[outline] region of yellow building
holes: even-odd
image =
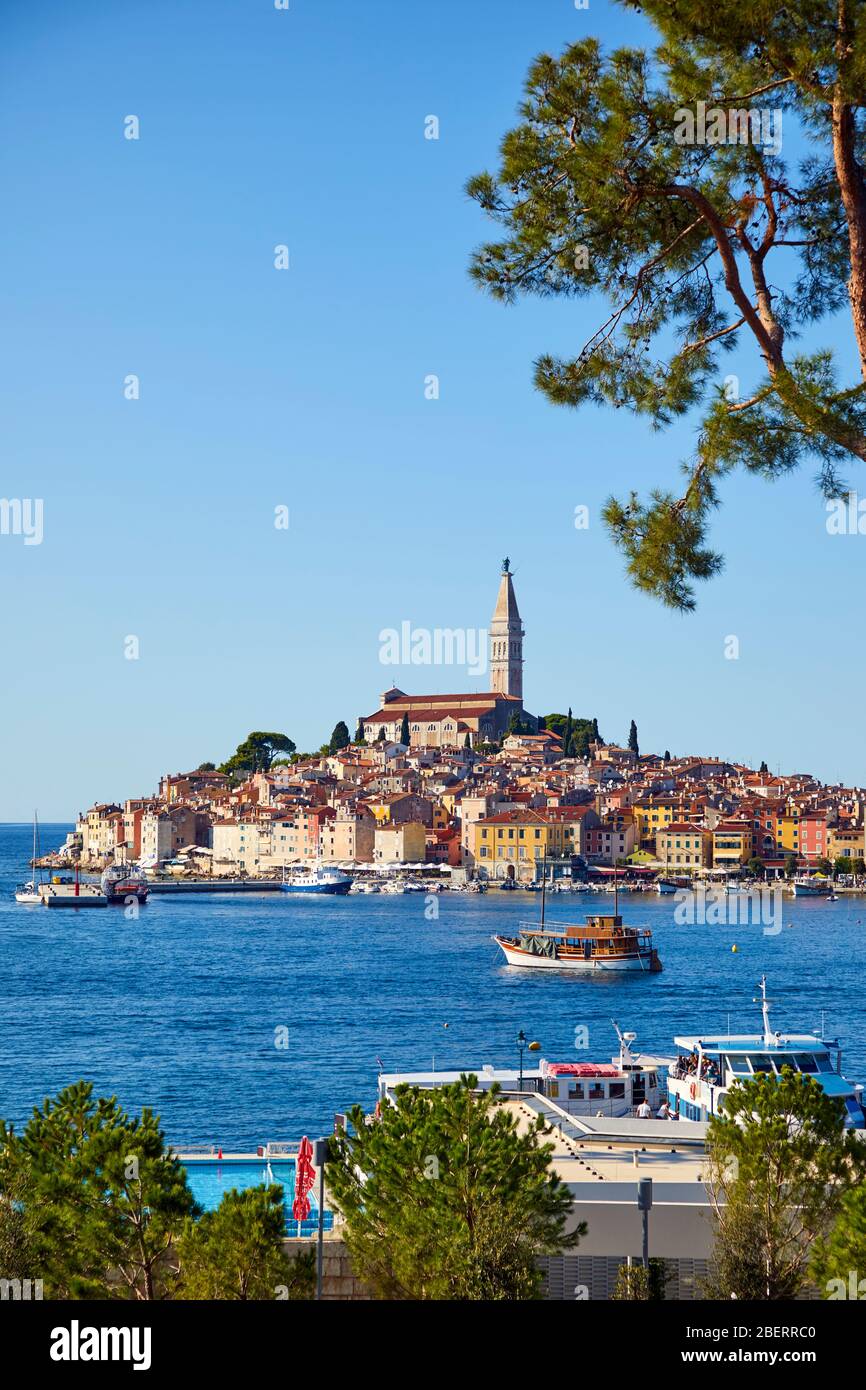
[[[571,852],[574,828],[571,823],[549,822],[539,813],[529,810],[504,812],[472,823],[469,829],[471,848],[477,868],[492,877],[515,877],[534,878],[537,861]]]
[[[777,844],[778,848],[788,853],[800,854],[800,816],[799,811],[793,810],[784,813],[778,816],[777,825]]]
[[[712,833],[712,856],[714,868],[736,868],[748,862],[752,855],[752,828],[750,824],[736,821],[729,821],[718,824]]]
[[[631,807],[635,820],[637,844],[651,849],[655,845],[658,832],[664,829],[672,823],[681,820],[683,813],[682,799],[678,796],[665,797],[639,801]]]
[[[846,856],[854,860],[859,859],[866,859],[866,852],[864,852],[864,828],[831,826],[828,830],[828,842],[827,857],[832,860],[842,856]]]
[[[655,838],[656,857],[667,867],[690,872],[709,867],[712,861],[713,833],[700,826],[685,822],[674,821],[664,829],[658,831]]]

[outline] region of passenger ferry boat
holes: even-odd
[[[762,1033],[746,1035],[729,1034],[676,1037],[674,1041],[681,1054],[670,1067],[667,1082],[670,1100],[676,1116],[688,1120],[705,1121],[724,1110],[724,1099],[733,1082],[759,1074],[777,1076],[785,1066],[796,1072],[814,1076],[825,1092],[843,1103],[845,1128],[866,1129],[862,1098],[863,1086],[848,1081],[841,1072],[841,1050],[839,1042],[810,1034],[783,1034],[771,1029],[769,1017],[770,1001],[766,994],[766,979],[762,975],[759,988],[763,1027]]]
[[[520,923],[518,937],[494,936],[509,965],[539,969],[567,970],[584,974],[632,971],[654,973],[661,971],[663,965],[653,944],[651,930],[626,927],[617,911],[618,902],[615,896],[614,915],[587,915],[584,925],[558,922],[551,929],[545,925],[545,894],[543,890],[539,924]]]
[[[612,1020],[620,1045],[619,1055],[607,1063],[581,1062],[558,1063],[542,1060],[539,1067],[539,1092],[571,1114],[594,1116],[634,1117],[639,1107],[647,1103],[655,1116],[665,1096],[664,1078],[672,1059],[641,1054],[633,1050],[636,1033],[622,1032],[616,1022]]]
[[[282,891],[292,893],[305,893],[339,895],[347,895],[353,883],[352,876],[335,867],[317,865],[293,875],[280,884]]]
[[[378,1090],[380,1103],[392,1100],[398,1086],[406,1084],[425,1090],[458,1082],[461,1075],[475,1074],[479,1091],[489,1090],[495,1083],[506,1093],[522,1089],[523,1093],[537,1094],[553,1101],[558,1109],[570,1114],[589,1117],[636,1118],[639,1107],[649,1105],[655,1117],[665,1098],[664,1079],[673,1057],[652,1056],[634,1051],[635,1033],[621,1031],[616,1021],[612,1020],[620,1045],[619,1054],[607,1062],[553,1062],[542,1059],[537,1067],[523,1069],[464,1066],[458,1071],[409,1072],[379,1075]]]

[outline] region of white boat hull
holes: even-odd
[[[650,973],[651,969],[649,959],[642,957],[624,957],[620,959],[584,958],[572,958],[558,959],[534,954],[510,946],[497,936],[497,942],[506,958],[507,964],[521,968],[566,971],[585,974],[634,972],[639,973]]]

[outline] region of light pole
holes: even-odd
[[[639,1180],[638,1187],[637,1205],[642,1214],[643,1241],[642,1260],[644,1269],[649,1270],[649,1250],[648,1213],[652,1206],[653,1199],[652,1194],[653,1183],[651,1178],[643,1178]]]
[[[324,1197],[324,1172],[328,1145],[326,1139],[321,1138],[314,1141],[313,1150],[313,1163],[318,1168],[319,1180],[317,1246],[317,1283],[316,1300],[322,1300],[323,1272]]]
[[[523,1057],[524,1051],[527,1045],[527,1039],[524,1031],[521,1029],[518,1034],[516,1039],[519,1053],[519,1092],[522,1093],[523,1085]]]

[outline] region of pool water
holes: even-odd
[[[293,1218],[291,1209],[295,1194],[295,1164],[293,1160],[282,1161],[250,1160],[213,1160],[189,1160],[185,1165],[190,1188],[199,1204],[208,1212],[218,1207],[224,1194],[233,1188],[241,1191],[265,1183],[279,1183],[283,1189],[287,1234],[297,1236],[299,1223]],[[311,1236],[317,1232],[318,1210],[315,1191],[309,1193],[311,1207],[310,1216],[300,1223],[300,1235]],[[324,1215],[324,1229],[331,1229],[334,1215],[326,1209]]]

